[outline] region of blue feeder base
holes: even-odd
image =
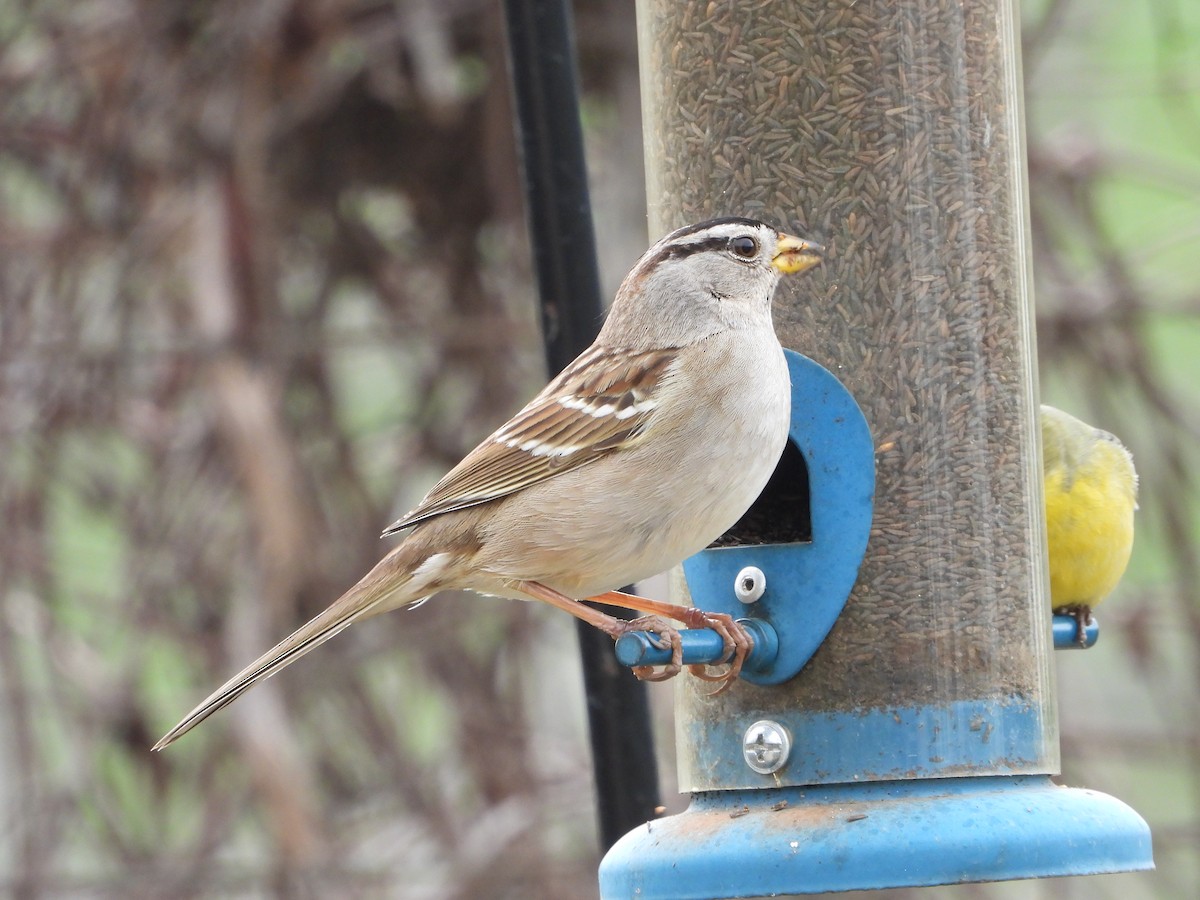
[[[1056,786],[1048,776],[991,776],[696,793],[686,812],[645,824],[626,835],[607,853],[599,869],[601,900],[711,900],[1119,872],[1153,868],[1149,827],[1135,811],[1115,798],[1094,791]]]

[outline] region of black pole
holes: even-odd
[[[575,53],[570,7],[565,0],[505,0],[504,5],[528,220],[541,305],[544,344],[549,371],[557,373],[592,342],[603,317],[577,92]],[[654,817],[658,797],[657,774],[645,687],[615,661],[611,639],[580,621],[578,630],[592,746],[600,834],[603,850],[633,828]]]

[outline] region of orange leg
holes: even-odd
[[[511,584],[515,590],[563,610],[606,633],[615,640],[624,634],[633,631],[645,631],[653,633],[658,637],[657,645],[663,649],[670,648],[672,652],[671,662],[656,674],[650,666],[634,667],[634,674],[641,680],[661,681],[675,676],[682,668],[682,650],[678,631],[661,615],[653,613],[632,621],[616,618],[586,605],[538,582],[530,581],[520,581]],[[671,604],[658,604],[667,608]]]
[[[722,637],[726,650],[725,661],[729,662],[729,670],[712,676],[704,665],[688,666],[692,674],[704,680],[722,683],[715,693],[721,693],[731,685],[740,672],[746,658],[753,646],[753,639],[730,615],[722,613],[713,613],[616,591],[611,591],[587,599],[592,602],[632,609],[645,613],[650,616],[674,619],[683,623],[689,628],[712,628]],[[636,667],[635,672],[639,678],[648,678],[638,669],[647,669],[651,667]]]

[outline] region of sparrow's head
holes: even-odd
[[[621,284],[604,331],[638,336],[647,342],[667,346],[686,343],[723,330],[751,324],[770,324],[770,300],[781,275],[805,271],[820,262],[822,246],[781,232],[758,220],[738,217],[724,217],[680,228],[658,241],[640,259]]]

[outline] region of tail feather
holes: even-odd
[[[419,597],[396,600],[393,596],[404,584],[394,579],[394,551],[365,577],[329,607],[295,631],[230,679],[196,707],[154,745],[153,751],[162,750],[217,711],[227,706],[257,683],[275,674],[311,650],[322,644],[359,619],[418,601]]]

